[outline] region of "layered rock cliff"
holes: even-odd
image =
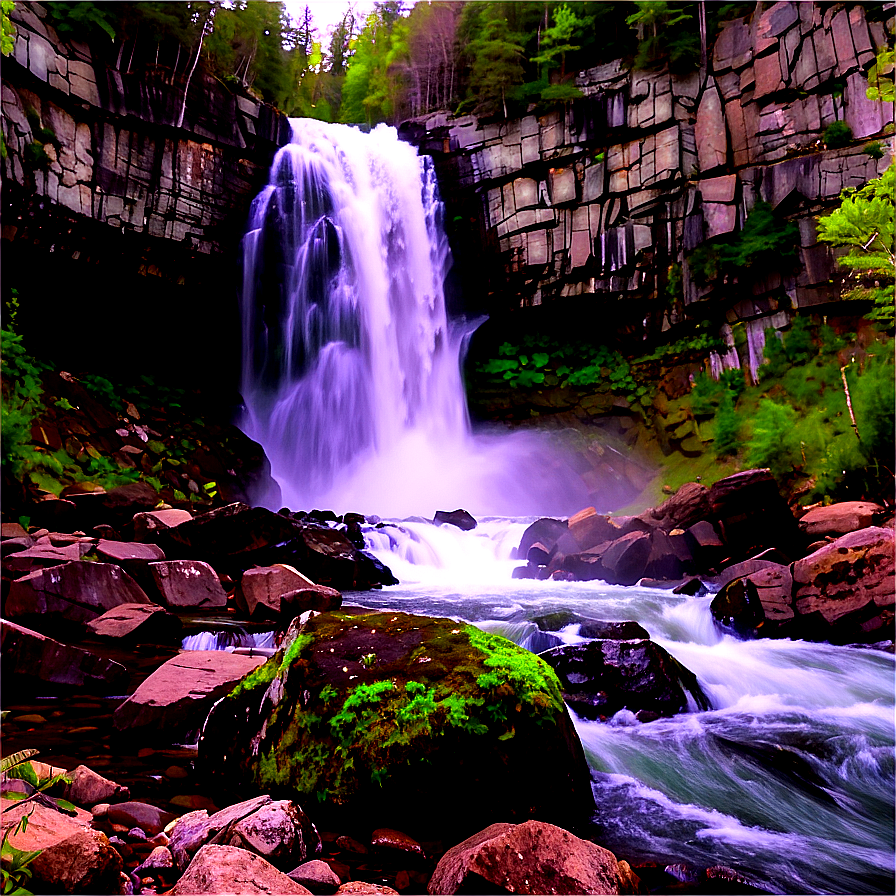
[[[621,337],[630,347],[681,322],[709,319],[741,353],[740,361],[754,369],[761,361],[765,328],[786,325],[791,310],[817,306],[827,314],[840,295],[833,255],[817,243],[814,218],[837,201],[842,188],[861,186],[890,163],[893,106],[866,99],[866,71],[892,31],[892,3],[888,21],[868,21],[862,5],[780,2],[727,24],[716,39],[706,68],[686,75],[628,70],[619,61],[580,73],[575,80],[584,96],[561,109],[508,121],[490,122],[440,113],[403,125],[402,133],[435,158],[454,229],[455,255],[470,273],[464,286],[490,311],[550,304],[575,308],[599,326],[598,341]],[[799,224],[799,244],[794,259],[714,279],[695,269],[693,251],[710,240],[737,233],[759,200],[769,203],[778,219]],[[852,131],[838,148],[827,128],[841,121]]]
[[[90,359],[79,347],[79,336],[92,334],[86,352],[100,351],[112,363],[171,364],[171,349],[177,349],[175,365],[203,375],[219,354],[236,351],[236,253],[252,199],[264,185],[274,150],[288,140],[288,121],[272,107],[195,69],[175,77],[163,68],[138,73],[128,71],[126,54],[117,67],[80,41],[62,39],[47,22],[40,3],[17,3],[11,16],[17,30],[13,54],[4,59],[2,75],[4,275],[19,290],[24,329],[39,327],[44,350],[73,365]],[[60,300],[65,289],[71,289],[70,301]],[[227,369],[239,368],[228,358]]]

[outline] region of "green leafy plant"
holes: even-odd
[[[825,130],[822,138],[825,145],[830,149],[841,148],[850,144],[853,139],[853,133],[851,128],[847,123],[838,120],[831,123]]]
[[[874,64],[869,68],[867,76],[868,80],[867,97],[873,100],[892,103],[896,100],[896,84],[894,84],[894,69],[896,69],[896,51],[890,47],[879,50]]]
[[[72,783],[64,773],[40,778],[30,760],[40,751],[30,749],[17,752],[0,760],[0,795],[4,799],[17,802],[20,807],[31,802],[38,802],[68,814],[76,814],[76,808],[66,800],[46,796],[44,792],[61,783]],[[2,878],[2,893],[6,896],[31,896],[31,891],[25,888],[32,875],[29,865],[41,854],[42,850],[21,850],[11,844],[10,838],[26,831],[33,809],[20,818],[17,823],[6,828],[0,841],[0,874]],[[25,785],[25,792],[2,787],[12,779],[17,779]]]

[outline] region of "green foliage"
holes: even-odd
[[[847,189],[842,192],[840,206],[830,214],[818,220],[818,237],[820,241],[848,249],[848,253],[839,259],[839,264],[859,276],[875,281],[870,285],[846,290],[843,297],[862,299],[874,303],[871,318],[891,327],[893,320],[893,286],[896,257],[894,250],[894,219],[896,215],[896,199],[893,194],[896,187],[896,163],[892,163],[879,178],[873,179],[861,189]]]
[[[541,38],[538,56],[531,57],[530,62],[548,70],[559,66],[561,80],[566,76],[566,55],[582,48],[581,37],[593,29],[594,17],[589,15],[578,15],[567,3],[562,3],[553,10],[552,26],[544,30]],[[542,90],[540,95],[542,100],[570,100],[583,96],[574,85],[561,83],[547,86]],[[582,10],[588,8],[578,3],[575,9]]]
[[[688,256],[689,269],[697,282],[707,283],[726,275],[741,275],[742,270],[760,267],[781,269],[781,262],[796,258],[799,241],[799,231],[796,222],[781,221],[767,202],[759,201],[750,212],[741,231],[736,234],[702,244]]]
[[[879,51],[875,63],[868,69],[868,87],[865,92],[869,99],[892,103],[896,100],[896,84],[894,84],[894,69],[896,69],[896,50],[884,48]]]
[[[840,148],[849,145],[853,139],[853,133],[851,127],[844,122],[839,120],[834,122],[825,129],[823,136],[823,141],[827,148],[831,149]]]
[[[885,147],[880,141],[873,141],[863,146],[863,150],[871,159],[878,160],[883,158],[885,154]]]
[[[40,798],[49,802],[65,814],[75,815],[76,809],[71,803],[63,799],[47,797],[44,792],[61,783],[71,783],[71,779],[62,774],[40,778],[30,760],[39,753],[34,748],[15,753],[0,760],[0,795],[4,799],[17,802],[21,806]],[[2,885],[0,892],[6,896],[32,896],[26,886],[32,875],[29,866],[44,850],[21,850],[10,843],[11,838],[26,831],[33,809],[20,818],[17,823],[6,828],[0,841],[0,850]],[[11,779],[17,779],[25,784],[26,792],[2,787]]]
[[[715,434],[713,444],[713,449],[717,456],[721,457],[736,454],[740,447],[739,433],[741,428],[740,419],[735,409],[735,399],[730,390],[726,389],[720,399],[715,421]]]
[[[5,55],[10,55],[13,51],[16,33],[16,29],[10,19],[10,14],[13,10],[14,6],[13,0],[0,0],[0,54]]]
[[[672,70],[681,70],[695,67],[700,57],[700,40],[693,12],[693,4],[668,2],[664,0],[635,0],[636,11],[627,17],[626,21],[638,34],[638,47],[634,62],[635,69],[651,68],[667,60]]]
[[[788,404],[780,404],[769,398],[764,398],[759,403],[757,412],[752,422],[752,433],[747,445],[746,464],[751,467],[768,467],[776,478],[781,478],[792,470],[794,464],[799,462],[799,451],[794,439],[794,429],[796,421],[796,411]]]
[[[469,49],[472,59],[469,82],[471,92],[475,99],[475,111],[479,114],[493,114],[501,110],[506,119],[508,115],[506,100],[508,91],[524,81],[525,71],[522,63],[525,37],[524,33],[512,31],[507,19],[499,16],[485,18],[481,32],[471,42]]]
[[[100,35],[114,41],[120,17],[118,4],[92,2],[92,0],[77,0],[77,2],[65,2],[65,0],[56,0],[46,4],[47,20],[62,37],[71,36],[81,39],[88,39]]]

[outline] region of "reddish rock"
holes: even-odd
[[[292,618],[308,610],[327,611],[338,609],[342,603],[342,596],[340,592],[334,589],[318,585],[312,585],[282,594],[280,601],[280,614],[283,619]]]
[[[120,785],[100,775],[85,765],[80,765],[66,775],[70,778],[70,783],[65,787],[64,798],[80,806],[89,808],[97,804],[124,801],[128,800],[130,795],[129,788]]]
[[[227,597],[217,574],[209,564],[200,561],[188,560],[174,560],[150,563],[149,568],[164,605],[173,608],[189,608],[206,609],[226,607]]]
[[[659,506],[641,515],[649,522],[656,521],[666,532],[676,528],[685,529],[712,515],[709,490],[700,483],[690,482],[682,485],[677,492]]]
[[[624,872],[613,853],[589,841],[583,840],[560,828],[538,821],[530,821],[517,825],[502,823],[494,824],[447,851],[438,864],[427,888],[429,895],[497,891],[524,894],[616,894],[632,891],[628,888],[637,880],[628,868]]]
[[[400,853],[412,856],[425,857],[425,852],[422,846],[415,840],[403,832],[388,828],[378,828],[371,834],[371,845],[374,849]]]
[[[606,516],[597,513],[595,507],[589,507],[570,517],[568,521],[568,528],[580,551],[585,551],[598,545],[614,540],[622,534],[617,526]]]
[[[605,573],[600,577],[611,584],[634,585],[645,573],[646,564],[650,553],[650,536],[645,532],[633,531],[611,543],[600,554],[600,562]]]
[[[234,596],[237,607],[249,617],[279,618],[281,610],[281,601],[284,595],[309,587],[313,588],[315,583],[291,566],[284,564],[278,564],[268,567],[258,567],[248,570],[244,573]]]
[[[282,896],[303,896],[311,893],[308,889],[294,881],[260,857],[248,851],[234,847],[218,845],[206,845],[200,849],[179,881],[169,892],[169,896],[194,896],[198,894],[224,894],[228,896],[249,896],[253,894],[278,894]]]
[[[289,877],[297,883],[305,887],[313,893],[322,896],[329,896],[337,891],[341,884],[341,880],[326,862],[319,860],[311,860],[300,865],[288,873]]]
[[[128,603],[116,607],[87,623],[87,630],[92,636],[103,639],[111,639],[125,641],[140,641],[154,643],[170,643],[180,638],[181,624],[178,618],[155,604],[136,604]]]
[[[18,523],[2,523],[0,526],[0,539],[17,538],[27,536],[27,531]]]
[[[168,529],[193,519],[193,515],[188,511],[180,509],[167,509],[147,511],[135,514],[133,518],[133,532],[135,541],[152,540],[151,535],[162,529]]]
[[[369,883],[365,881],[350,881],[338,887],[337,896],[399,896],[398,891],[385,885],[380,885]]]
[[[233,654],[223,651],[185,651],[165,663],[144,681],[132,696],[116,709],[113,719],[116,730],[139,730],[142,736],[156,734],[167,738],[199,729],[214,702],[232,690],[239,680],[265,661],[267,657],[253,657]]]
[[[160,833],[170,822],[175,820],[176,816],[153,805],[137,801],[126,801],[108,806],[106,817],[110,823],[125,825],[128,829],[138,827],[150,837]]]
[[[165,560],[164,551],[156,545],[100,539],[95,549],[96,553],[102,560],[119,565],[126,569],[133,575],[137,574],[146,568],[148,564],[152,562]]]
[[[550,518],[541,518],[530,525],[523,534],[517,552],[517,559],[525,559],[531,546],[536,543],[542,544],[552,552],[559,538],[569,530],[567,522]]]
[[[810,539],[815,540],[830,536],[838,536],[869,527],[885,513],[884,508],[874,503],[857,501],[835,503],[825,507],[815,507],[799,519],[798,524],[801,531]]]
[[[81,559],[89,550],[91,546],[81,543],[57,547],[50,544],[41,544],[28,547],[12,552],[7,546],[3,560],[3,572],[11,577],[18,578],[31,572]]]
[[[804,617],[813,614],[831,629],[831,637],[840,640],[858,636],[864,624],[876,618],[883,624],[892,617],[894,606],[894,532],[890,528],[870,527],[843,536],[793,564],[796,613]]]
[[[319,853],[321,848],[320,837],[311,822],[298,804],[290,800],[276,800],[263,805],[247,816],[235,822],[228,831],[218,835],[216,842],[245,849],[262,856],[276,866],[282,868],[289,868]]]
[[[34,876],[29,884],[40,892],[57,893],[118,893],[122,863],[121,858],[104,834],[89,827],[93,816],[81,810],[73,817],[39,804],[30,803],[26,806],[11,805],[7,800],[1,800],[3,829],[14,828],[25,813],[30,815],[25,831],[10,835],[8,842],[16,848],[25,851],[39,851],[28,867]]]
[[[128,574],[117,565],[77,561],[34,572],[12,583],[5,605],[5,614],[12,618],[33,619],[42,629],[49,624],[68,629],[70,623],[86,624],[108,610],[125,603],[151,603],[146,595]]]
[[[29,690],[43,683],[80,688],[108,693],[118,691],[125,686],[127,679],[127,669],[117,662],[97,656],[85,650],[62,643],[5,619],[0,627],[0,660],[3,676],[9,676],[11,682],[16,678],[25,679]]]

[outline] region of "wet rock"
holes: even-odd
[[[383,569],[357,550],[342,532],[288,518],[263,508],[234,503],[198,516],[173,528],[158,531],[156,540],[171,559],[197,559],[210,563],[219,572],[238,574],[255,566],[264,567],[282,563],[293,566],[312,581],[342,590],[356,590],[394,583],[394,577],[384,575]]]
[[[152,536],[160,529],[168,529],[192,519],[193,515],[188,511],[180,509],[168,509],[166,510],[156,510],[134,514],[132,522],[135,541],[152,540]]]
[[[118,663],[73,646],[67,645],[5,619],[0,627],[0,660],[3,675],[11,685],[14,680],[29,690],[42,690],[45,685],[76,687],[98,692],[115,693],[126,685],[128,673],[125,667]]]
[[[618,538],[622,533],[617,525],[605,515],[597,514],[595,507],[589,507],[573,515],[568,522],[568,529],[580,551],[585,551],[598,545]]]
[[[307,587],[314,587],[315,583],[292,566],[285,564],[276,564],[269,567],[258,567],[246,570],[242,577],[234,595],[236,605],[246,616],[273,619],[279,618],[281,610],[281,600],[283,595]]]
[[[894,533],[891,528],[870,527],[843,536],[793,564],[794,609],[807,623],[819,626],[817,636],[843,643],[851,641],[880,640],[878,632],[892,623],[894,608]]]
[[[39,804],[18,806],[1,799],[3,828],[15,827],[23,815],[29,814],[26,830],[10,835],[8,841],[13,847],[25,851],[39,851],[28,867],[34,876],[29,884],[40,891],[51,893],[117,893],[122,865],[121,858],[104,834],[90,828],[91,814],[81,810],[73,817]]]
[[[49,544],[40,544],[14,551],[7,550],[2,562],[3,573],[11,578],[19,578],[32,572],[80,560],[89,550],[89,545],[78,543],[62,547],[56,547]]]
[[[439,862],[427,888],[429,894],[505,892],[524,894],[566,893],[613,894],[633,892],[632,887],[638,880],[628,867],[623,870],[613,853],[589,841],[582,840],[565,830],[539,821],[529,821],[518,825],[503,823],[494,824],[448,850]]]
[[[529,525],[522,535],[517,554],[517,559],[525,559],[531,546],[536,543],[540,543],[552,551],[559,538],[569,530],[565,521],[548,518],[542,518]]]
[[[399,896],[398,891],[385,885],[369,883],[365,881],[350,881],[338,887],[337,896]]]
[[[11,584],[4,611],[8,618],[27,620],[42,630],[51,631],[55,628],[72,635],[71,623],[84,625],[110,609],[125,603],[150,604],[149,598],[131,577],[119,567],[111,564],[76,561],[29,574]]]
[[[796,556],[800,539],[796,521],[786,503],[779,493],[777,485],[769,470],[757,469],[740,472],[717,481],[709,490],[709,501],[726,545],[735,556],[748,557],[768,548],[777,548],[789,556]]]
[[[217,574],[209,564],[193,560],[174,560],[150,563],[148,567],[164,605],[172,609],[177,608],[213,609],[227,607],[227,596]]]
[[[434,518],[434,524],[448,524],[456,527],[464,531],[469,531],[476,528],[477,522],[466,510],[460,509],[451,512],[445,511],[436,511]]]
[[[157,545],[101,539],[95,549],[97,556],[103,561],[116,564],[127,570],[133,576],[137,576],[145,570],[150,562],[165,561],[165,554]]]
[[[285,593],[281,597],[280,615],[283,620],[291,619],[307,611],[328,611],[338,609],[342,603],[342,596],[340,592],[334,589],[318,585],[312,585]]]
[[[425,857],[425,852],[422,846],[415,840],[402,832],[387,828],[378,828],[371,834],[371,846],[376,850],[383,850],[403,854],[407,856]]]
[[[651,522],[655,521],[665,531],[676,529],[686,529],[712,515],[712,509],[710,501],[710,491],[700,483],[691,482],[684,484],[669,498],[658,507],[648,511],[641,516]]]
[[[265,658],[233,654],[222,651],[186,651],[169,660],[147,678],[128,699],[115,710],[113,717],[115,728],[119,731],[139,732],[142,737],[153,736],[171,738],[199,729],[213,703],[232,690],[243,677],[264,662]]]
[[[655,643],[649,640],[629,641],[598,640],[581,644],[558,646],[539,655],[553,667],[562,683],[566,702],[578,714],[589,719],[608,717],[625,708],[631,711],[648,710],[668,717],[687,709],[686,687],[699,703],[705,701],[695,676]]]
[[[857,501],[835,503],[828,506],[814,508],[801,517],[798,522],[799,528],[807,538],[812,540],[821,539],[827,536],[838,536],[869,527],[884,515],[884,508],[874,503]]]
[[[125,801],[129,799],[130,793],[129,788],[120,785],[100,775],[85,765],[80,765],[67,774],[71,781],[65,788],[63,796],[68,800],[81,806],[89,808],[98,804]]]
[[[176,816],[153,805],[138,801],[127,801],[110,805],[106,813],[106,817],[110,823],[125,826],[129,829],[138,827],[144,832],[144,839],[148,836],[154,836],[162,831],[171,822],[175,820]]]
[[[520,647],[461,622],[389,611],[349,617],[323,612],[302,625],[291,623],[282,650],[212,709],[201,736],[196,770],[213,786],[221,784],[246,790],[291,790],[304,802],[326,792],[327,800],[318,805],[316,820],[338,830],[347,818],[374,817],[383,825],[396,829],[457,831],[477,825],[496,803],[511,818],[534,812],[551,818],[573,818],[590,811],[591,797],[584,755],[568,717],[556,678],[548,666]],[[420,815],[419,805],[439,805],[439,812]],[[487,805],[475,795],[487,786],[490,795]],[[421,723],[399,725],[398,718],[418,718]],[[518,669],[520,663],[526,670],[524,691]],[[524,779],[530,784],[522,791],[518,783]],[[538,775],[532,771],[537,756]]]
[[[612,542],[603,550],[598,549],[600,562],[603,573],[599,577],[612,584],[632,585],[645,575],[647,561],[650,554],[651,540],[649,535],[644,532],[633,531]]]
[[[209,844],[201,847],[178,882],[169,892],[170,896],[193,896],[199,894],[225,894],[229,896],[248,896],[252,894],[277,894],[281,896],[303,896],[310,893],[308,889],[294,881],[258,855],[235,847]]]
[[[585,620],[580,624],[579,633],[582,637],[594,639],[611,639],[616,640],[649,639],[650,635],[640,624],[634,621],[608,622],[597,620]]]
[[[262,856],[276,866],[282,868],[289,868],[319,853],[321,848],[320,838],[316,829],[297,803],[289,800],[279,800],[265,804],[232,825],[228,832],[217,835],[216,842],[245,849]]]
[[[111,609],[86,624],[87,631],[94,637],[125,642],[172,643],[180,640],[181,630],[181,622],[177,617],[155,604],[137,604],[127,603]]]
[[[341,881],[326,862],[316,859],[304,863],[289,872],[288,876],[297,883],[307,888],[310,892],[319,896],[329,896],[337,891],[341,885]]]

